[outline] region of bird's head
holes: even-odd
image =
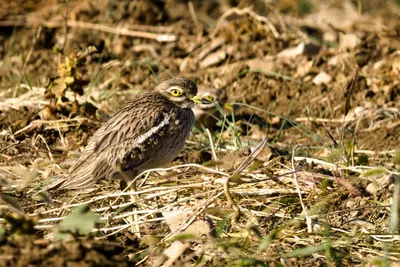
[[[200,88],[198,93],[199,97],[203,98],[209,101],[210,101],[210,103],[204,104],[200,104],[195,107],[194,112],[196,116],[196,118],[200,118],[203,114],[208,113],[212,113],[218,110],[215,106],[219,106],[223,111],[228,112],[229,112],[233,110],[231,103],[227,103],[227,96],[225,90],[226,89],[221,88],[203,87],[205,88]]]
[[[197,96],[197,87],[191,80],[184,78],[176,78],[167,80],[159,84],[155,89],[155,91],[159,92],[171,102],[177,106],[181,108],[193,108],[195,104],[210,104],[211,102],[202,97]]]
[[[223,106],[226,102],[227,98],[225,92],[225,90],[221,88],[200,88],[198,94],[201,98],[207,99],[206,100],[210,101],[210,103],[204,104],[199,104],[196,108],[202,109],[203,110],[207,110],[215,108],[216,105]]]

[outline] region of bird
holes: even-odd
[[[177,157],[190,133],[195,121],[195,116],[192,109],[196,104],[209,105],[210,101],[197,95],[197,85],[187,78],[173,78],[160,83],[154,90],[135,96],[121,109],[98,129],[89,140],[87,145],[78,159],[60,179],[48,187],[47,190],[55,189],[59,190],[66,189],[81,189],[90,187],[100,180],[109,179],[118,179],[127,183],[146,170],[161,167],[169,163]]]
[[[198,95],[204,99],[210,101],[210,103],[196,105],[193,110],[195,115],[196,121],[196,127],[200,128],[202,124],[207,128],[211,129],[215,126],[217,122],[217,118],[219,117],[221,108],[225,111],[232,110],[232,106],[227,103],[227,96],[224,88],[204,87],[200,87],[199,90]]]

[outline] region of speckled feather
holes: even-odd
[[[114,178],[120,178],[119,173],[125,173],[133,179],[132,175],[136,175],[147,169],[163,166],[175,158],[183,147],[186,140],[195,121],[194,113],[191,108],[181,108],[159,92],[172,84],[162,84],[152,92],[142,94],[132,99],[108,121],[100,127],[90,139],[87,146],[78,160],[68,171],[63,178],[50,188],[59,189],[79,189],[88,187],[98,180]],[[197,93],[197,88],[190,81],[187,98]]]

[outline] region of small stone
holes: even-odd
[[[283,58],[288,58],[295,57],[299,55],[303,54],[305,47],[305,43],[303,42],[298,45],[299,46],[289,48],[282,51],[277,54],[278,57]]]
[[[206,237],[211,237],[215,236],[215,232],[213,223],[211,219],[207,216],[203,216],[203,218],[198,218],[189,226],[183,232],[183,233],[192,235],[197,238]],[[186,223],[186,222],[192,214],[194,210],[184,210],[176,209],[178,210],[166,211],[162,212],[163,216],[164,216],[167,223],[171,230],[171,231],[175,231],[179,229],[181,225]]]
[[[185,244],[179,241],[176,241],[172,243],[170,247],[169,247],[163,252],[168,258],[172,259],[172,262],[182,255],[185,251],[185,250],[189,248],[190,244],[189,243],[185,243]]]
[[[332,79],[332,77],[328,74],[325,72],[323,71],[318,74],[318,75],[314,77],[313,82],[313,83],[317,85],[324,84],[328,84]]]
[[[289,48],[282,51],[277,54],[278,58],[293,58],[299,55],[313,55],[317,54],[321,47],[312,43],[305,43],[303,42],[298,45],[299,46]]]
[[[366,191],[371,194],[374,195],[379,191],[379,190],[376,185],[376,184],[372,182],[373,183],[368,184],[366,188]]]
[[[399,75],[400,73],[400,58],[397,58],[397,60],[396,58],[392,64],[392,73],[395,75]]]
[[[359,44],[361,43],[361,40],[354,34],[349,33],[347,34],[341,34],[339,35],[340,41],[340,51],[352,50],[353,49]]]
[[[333,66],[335,66],[339,64],[339,63],[342,64],[348,60],[351,54],[347,52],[344,52],[339,54],[335,56],[334,56],[327,61],[328,65]]]
[[[378,70],[382,68],[387,62],[387,60],[385,59],[380,60],[378,61],[373,64],[373,68],[374,70]]]
[[[384,188],[385,188],[389,185],[390,181],[390,175],[387,174],[375,180],[374,181],[367,185],[366,190],[368,192],[371,194],[375,195],[376,194]]]
[[[354,201],[350,200],[348,200],[346,204],[346,207],[351,208],[355,207],[356,204],[358,204]]]

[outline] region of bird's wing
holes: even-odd
[[[66,181],[58,188],[62,189],[75,188],[91,185],[95,181],[102,178],[110,178],[112,174],[127,168],[133,169],[142,163],[145,159],[146,152],[143,147],[151,138],[153,135],[157,134],[168,126],[171,116],[168,112],[157,107],[157,105],[149,106],[147,102],[133,101],[115,115],[101,127],[96,132],[90,140],[87,146],[78,160],[69,170],[65,178]],[[130,166],[126,165],[128,161]]]
[[[98,155],[99,158],[106,158],[106,161],[111,168],[109,171],[114,172],[124,172],[130,170],[134,170],[148,160],[148,156],[152,153],[151,149],[153,149],[157,142],[160,136],[168,127],[171,117],[168,113],[157,112],[152,114],[153,118],[143,124],[143,122],[138,125],[140,131],[131,133],[127,133],[124,135],[119,135],[113,132],[105,135],[103,137],[96,145],[93,152]],[[104,167],[99,161],[96,168],[95,166],[96,177],[100,177],[100,174],[105,172]]]
[[[128,116],[121,116],[122,118],[114,125],[107,127],[97,139],[92,148],[93,148],[92,153],[99,155],[111,149],[123,149],[126,144],[130,143],[132,147],[143,144],[147,140],[164,127],[168,125],[171,117],[168,113],[156,110],[152,110],[152,112],[145,117],[141,116],[140,119],[130,120],[129,115],[134,116],[131,114],[125,114]]]

